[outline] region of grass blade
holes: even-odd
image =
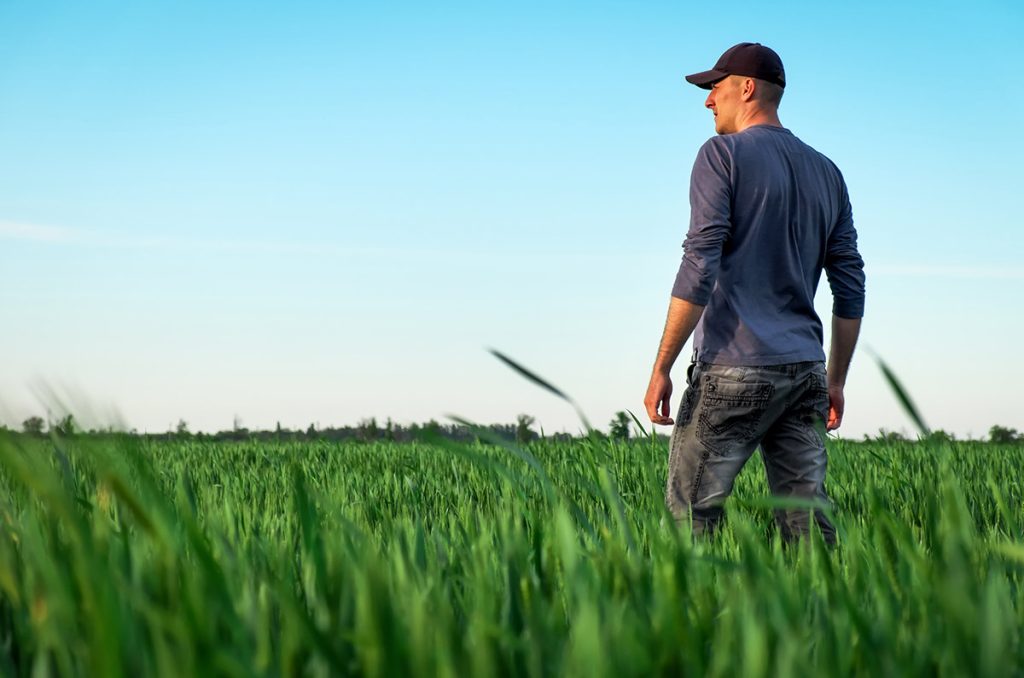
[[[528,380],[550,392],[569,403],[573,407],[586,429],[588,433],[593,432],[593,428],[577,403],[563,391],[554,386],[549,382],[530,370],[521,365],[517,362],[495,349],[488,349],[490,353]]]
[[[925,423],[918,409],[913,402],[908,393],[900,381],[886,363],[874,351],[866,349],[872,354],[890,387],[896,396],[904,410],[914,423],[922,437],[928,437],[930,434],[930,429]]]

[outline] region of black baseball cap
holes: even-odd
[[[775,51],[758,43],[743,42],[726,50],[712,69],[684,77],[687,81],[704,89],[711,89],[713,83],[729,75],[739,75],[757,78],[785,87],[785,75],[781,59]]]

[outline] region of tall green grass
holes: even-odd
[[[776,533],[761,469],[751,462],[739,479],[724,528],[713,541],[694,540],[663,508],[665,450],[645,439],[628,443],[591,438],[516,446],[503,441],[317,444],[154,442],[126,436],[44,440],[14,435],[0,441],[0,672],[6,675],[523,675],[768,675],[1019,674],[1024,666],[1020,634],[1024,620],[1021,449],[973,443],[887,445],[830,441],[829,491],[836,506],[839,546],[829,551],[816,539],[788,549]]]

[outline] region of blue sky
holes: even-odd
[[[981,437],[993,423],[1024,429],[1015,396],[1024,374],[1019,354],[1024,266],[1019,202],[1024,144],[1020,133],[1023,8],[1017,3],[730,3],[727,10],[709,3],[377,4],[321,3],[45,3],[0,1],[0,307],[6,331],[0,334],[0,419],[11,425],[53,406],[53,390],[102,422],[114,417],[141,430],[165,431],[182,417],[194,428],[262,427],[349,424],[369,416],[409,423],[456,413],[482,422],[511,421],[519,412],[534,414],[547,431],[579,428],[571,408],[510,372],[484,350],[497,347],[573,394],[594,422],[602,425],[620,408],[639,413],[688,221],[687,185],[694,154],[714,129],[701,92],[681,76],[710,67],[725,48],[747,39],[773,46],[784,59],[789,85],[780,113],[784,125],[838,163],[848,182],[869,279],[863,338],[901,375],[931,426]],[[851,368],[845,436],[911,427],[864,352]],[[831,303],[823,281],[817,304],[826,324]],[[679,395],[685,362],[676,371]]]

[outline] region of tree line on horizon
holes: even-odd
[[[118,434],[138,435],[154,439],[237,440],[297,441],[318,440],[392,441],[405,442],[436,436],[465,442],[480,437],[480,432],[469,426],[457,423],[444,424],[432,419],[425,423],[399,424],[389,418],[381,423],[374,417],[364,419],[354,425],[320,427],[313,423],[304,429],[292,429],[282,426],[279,421],[273,430],[248,429],[236,418],[232,428],[215,432],[192,431],[185,420],[181,419],[170,430],[160,433],[141,433],[136,430],[102,429],[85,429],[80,424],[69,414],[51,421],[33,415],[22,422],[20,433],[35,436],[54,434],[61,436],[94,436]],[[570,440],[587,434],[582,432],[578,435],[561,432],[549,434],[537,430],[535,417],[525,414],[519,414],[515,423],[493,423],[477,427],[503,439],[523,444],[542,438],[556,440]],[[628,441],[634,434],[632,418],[625,412],[618,412],[610,423],[608,433],[593,430],[592,435]],[[12,430],[7,427],[0,425],[0,430]]]
[[[582,432],[578,435],[562,432],[550,434],[535,430],[535,417],[525,414],[518,415],[515,423],[493,423],[475,428],[459,423],[442,424],[432,419],[425,423],[397,424],[389,418],[382,424],[373,417],[365,419],[354,425],[320,427],[312,423],[306,429],[289,429],[278,422],[274,430],[246,429],[237,418],[232,428],[215,432],[190,431],[186,421],[180,419],[175,427],[163,433],[140,433],[136,430],[100,429],[83,429],[70,413],[59,419],[48,421],[38,416],[29,417],[22,422],[20,433],[33,436],[57,435],[63,437],[75,436],[136,435],[152,439],[175,440],[192,439],[202,441],[239,441],[246,440],[269,441],[382,441],[405,442],[440,436],[447,439],[466,442],[479,438],[481,429],[507,441],[523,444],[542,438],[553,440],[571,440],[589,434]],[[638,428],[628,412],[618,411],[609,423],[607,433],[594,429],[589,435],[624,441],[636,437]],[[1013,428],[993,424],[986,439],[968,441],[1024,445],[1024,434]],[[902,433],[880,429],[876,436],[864,435],[864,441],[890,443],[915,442]],[[934,443],[957,442],[956,435],[936,429],[923,441]],[[0,425],[0,431],[13,431],[5,425]],[[658,433],[659,438],[667,439],[668,435]]]

